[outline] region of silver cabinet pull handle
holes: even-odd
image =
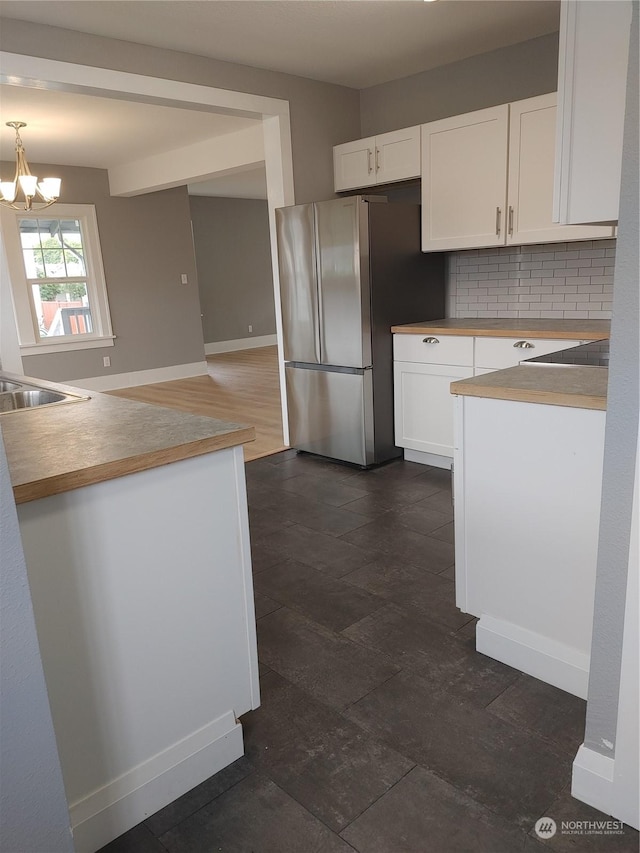
[[[525,349],[534,348],[535,345],[525,340],[520,340],[512,345],[516,348],[520,348]]]
[[[513,234],[514,210],[513,207],[509,205],[508,218],[508,232],[511,237]]]
[[[372,159],[373,153],[371,149],[368,149],[367,153],[368,155],[368,173],[371,174],[373,170]]]
[[[497,206],[496,211],[496,235],[498,236],[500,235],[501,225],[501,208]]]
[[[438,344],[440,340],[435,337],[427,337],[423,339],[423,342],[429,344]]]
[[[380,170],[380,166],[379,157],[380,152],[378,148],[376,147],[375,163],[376,171],[376,172]]]

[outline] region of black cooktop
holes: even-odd
[[[609,367],[609,339],[604,339],[573,347],[561,351],[527,359],[525,363],[542,363],[558,365],[578,365],[604,367]]]

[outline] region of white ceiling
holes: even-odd
[[[559,0],[321,0],[43,0],[2,0],[0,10],[3,18],[14,18],[187,52],[358,88],[371,86],[551,32],[559,27]],[[0,159],[13,160],[13,132],[3,126],[7,120],[27,121],[23,139],[29,161],[107,168],[250,126],[254,120],[67,93],[1,86],[0,95]],[[266,198],[264,168],[246,171],[189,190],[198,194]]]

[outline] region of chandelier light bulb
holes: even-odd
[[[0,203],[17,210],[29,211],[42,209],[54,203],[60,197],[61,179],[53,177],[44,178],[40,183],[38,177],[31,174],[19,130],[27,125],[23,122],[15,121],[5,123],[15,130],[16,138],[15,144],[16,158],[16,170],[13,182],[0,181]],[[18,200],[18,193],[22,192],[23,200]]]

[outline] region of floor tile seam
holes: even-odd
[[[440,527],[435,529],[430,532],[434,533],[451,524],[453,524],[453,518],[452,520],[447,522]],[[445,541],[443,540],[437,540],[440,541]]]
[[[372,651],[378,654],[386,655],[395,665],[399,667],[399,671],[395,675],[402,673],[415,676],[427,682],[427,677],[424,672],[424,666],[431,660],[427,654],[423,655],[425,659],[424,663],[419,663],[413,664],[410,662],[399,663],[396,658],[383,651],[377,647],[365,643],[359,640],[346,637],[349,641],[361,646],[368,651]],[[467,699],[462,695],[457,698],[462,705],[476,711],[483,711],[487,710],[487,705],[476,705],[471,699]],[[443,634],[444,638],[448,637],[454,642],[460,642],[455,636],[455,631]],[[350,707],[365,698],[377,689],[376,687],[347,707]],[[529,734],[537,735],[537,733],[523,726],[512,727],[525,731]],[[439,695],[455,697],[455,693],[450,692],[443,688]],[[500,691],[500,695],[507,689],[518,679],[515,675],[514,681],[507,685],[507,687]],[[496,715],[492,713],[491,717],[506,722]],[[465,673],[461,669],[460,678],[464,678]],[[390,679],[386,679],[385,682],[381,682],[380,687]],[[547,743],[546,739],[542,739]],[[364,616],[364,619],[369,618]],[[391,678],[396,677],[391,675]]]
[[[554,756],[560,760],[565,760],[571,757],[571,752],[550,739],[540,732],[525,725],[507,720],[499,716],[490,710],[489,706],[495,699],[486,706],[476,709],[480,712],[490,714],[493,719],[515,731],[525,734],[531,739],[546,747]],[[516,679],[504,689],[507,690],[514,685],[518,679]],[[501,691],[500,696],[505,691]]]
[[[413,533],[417,533],[422,536],[429,539],[435,539],[437,542],[448,545],[452,544],[440,539],[436,539],[431,534],[452,522],[448,521],[438,527],[432,529],[427,532],[418,529],[407,522],[400,519],[398,519],[398,524],[404,529],[408,530]]]
[[[523,846],[529,832],[521,828],[515,820],[507,817],[479,799],[433,768],[430,767],[423,762],[416,760],[415,765],[412,769],[419,768],[431,774],[447,786],[455,790],[464,798],[473,802],[480,810],[485,812],[495,819],[503,828],[520,833],[522,836]]]
[[[392,674],[377,684],[364,694],[340,709],[338,709],[340,713],[344,715],[344,713],[369,696],[378,689],[389,682],[392,679],[398,676],[405,671],[402,667],[397,667],[398,671]],[[357,721],[352,720],[364,730],[362,731],[370,731],[361,726]],[[405,755],[410,760],[415,761],[415,759]],[[345,717],[346,719],[350,719],[349,717]]]
[[[445,626],[441,623],[437,623],[430,620],[425,617],[425,621],[428,623],[429,627],[435,628],[441,631],[443,640],[449,636],[452,641],[461,642],[455,637],[456,631]],[[371,645],[360,639],[354,639],[350,637],[344,637],[349,641],[377,654],[382,654],[394,661],[396,659],[376,646]],[[378,611],[363,617],[353,624],[342,629],[340,633],[342,635],[346,631],[364,621],[376,615],[379,611]],[[379,609],[381,610],[391,605],[406,613],[403,607],[395,601],[390,600],[386,600],[385,606]],[[401,669],[405,668],[404,664]]]
[[[298,605],[293,602],[283,602],[265,593],[258,589],[257,591],[279,604],[279,607],[260,617],[257,621],[276,612],[284,607],[289,609],[302,616],[320,627],[333,633],[337,636],[341,636],[343,631],[356,624],[363,619],[374,615],[384,608],[387,604],[386,600],[381,600],[381,604],[374,610],[370,613],[358,618],[353,622],[343,628],[334,628],[316,620]],[[328,576],[333,580],[340,580],[340,578],[335,578]],[[315,570],[322,576],[322,572]],[[265,573],[261,571],[258,576]],[[349,640],[349,637],[343,638]],[[379,598],[379,596],[374,597]]]
[[[162,844],[162,838],[170,832],[172,832],[184,823],[192,818],[203,810],[209,807],[210,805],[221,797],[235,788],[259,770],[243,753],[243,755],[251,768],[251,772],[237,781],[205,803],[183,818],[171,827],[163,832],[161,836],[156,836],[147,824],[147,818],[143,822],[154,838]],[[170,853],[170,850],[163,844],[164,848]]]
[[[290,519],[286,519],[292,523],[285,529],[296,527],[309,533],[326,536],[333,540],[340,540],[354,548],[364,552],[366,550],[361,546],[348,542],[348,540],[341,538],[352,532],[376,520],[374,519],[368,519],[356,528],[353,528],[341,534],[335,534],[325,530],[320,530],[313,528],[307,526],[298,521],[293,521]],[[274,534],[266,534],[265,538]],[[273,531],[277,533],[281,531]]]
[[[385,606],[392,605],[410,617],[411,614],[407,612],[407,607],[415,610],[420,619],[425,621],[429,628],[433,628],[439,630],[443,635],[443,637],[449,637],[452,641],[464,643],[465,641],[457,637],[458,633],[473,617],[458,628],[454,628],[429,616],[426,612],[421,610],[418,606],[379,594],[386,602]],[[375,614],[370,614],[357,621],[363,621]],[[379,649],[373,648],[374,651],[380,653]],[[354,626],[350,625],[342,631]]]
[[[386,556],[393,556],[396,552],[394,549],[393,537],[389,536],[389,540],[385,539],[382,545],[376,542],[376,548],[380,549],[385,548],[384,552]],[[365,526],[364,524],[336,536],[349,544],[357,545],[349,541],[346,537]],[[405,525],[399,523],[403,529],[426,540],[430,538],[427,534],[421,533]],[[456,563],[453,561],[441,570],[445,571]],[[366,523],[370,524],[380,520],[374,518]],[[438,543],[443,545],[442,540],[435,540]],[[412,563],[416,568],[424,568],[424,566],[416,566]],[[430,572],[433,574],[439,574],[436,572]]]
[[[521,824],[522,816],[516,815],[507,816],[496,809],[496,807],[480,799],[468,790],[456,784],[454,780],[449,778],[444,774],[428,766],[423,762],[416,759],[409,758],[416,761],[416,765],[431,773],[449,786],[455,789],[465,798],[473,801],[482,810],[488,813],[501,824],[511,830],[521,833],[523,837],[523,844],[526,843],[526,837],[533,830],[537,818],[533,820],[530,825],[530,829],[525,829]],[[553,798],[552,803],[557,799],[558,794],[556,793]]]
[[[323,818],[316,814],[310,809],[295,795],[287,790],[280,781],[273,778],[268,768],[256,768],[256,772],[258,772],[264,776],[286,797],[294,801],[301,808],[315,821],[321,824],[337,838],[340,838],[339,832],[329,826]],[[349,844],[350,849],[355,849]]]
[[[329,575],[320,569],[292,558],[286,558],[286,559],[254,574],[259,577],[267,572],[270,573],[279,566],[291,562],[299,565],[312,572],[324,580],[335,581],[339,584],[343,581],[346,576],[339,576]],[[384,597],[378,594],[345,580],[349,588],[360,591],[381,601],[381,605],[375,612],[385,606],[387,601]],[[275,601],[278,601],[272,593],[262,591],[257,584],[253,584],[257,591]],[[285,602],[278,602],[283,606],[290,606]]]
[[[555,745],[546,741],[540,734],[498,718],[495,714],[491,714],[491,719],[507,727],[516,735],[526,734],[531,740],[545,746],[552,755],[560,760],[566,759],[568,755]],[[348,711],[376,690],[386,684],[393,678],[398,677],[402,674],[417,676],[423,680],[427,680],[418,673],[407,668],[403,668],[398,672],[386,679],[367,693],[344,708],[342,712]],[[488,713],[486,707],[475,705],[463,697],[456,697],[463,710],[467,710],[475,713],[480,717]],[[408,755],[399,749],[399,744],[394,741],[393,736],[382,741],[388,745],[396,751],[420,765],[419,759],[412,755]],[[445,689],[437,695],[441,698],[451,697],[456,698],[454,694],[450,694]],[[427,712],[425,710],[425,715],[435,719],[437,714],[434,708]],[[375,732],[361,725],[364,731],[370,732],[378,737]],[[359,725],[358,720],[352,720]]]
[[[488,703],[483,709],[497,719],[507,723],[520,730],[540,740],[561,758],[573,757],[574,760],[580,744],[573,748],[565,748],[556,741],[539,731],[523,723],[522,724],[510,721],[491,711],[490,706],[495,701],[507,690],[514,685],[514,681],[497,696]]]
[[[342,840],[349,842],[343,837],[343,833],[372,808],[384,797],[388,794],[414,770],[418,765],[414,760],[409,758],[408,761],[413,762],[411,767],[406,770],[396,781],[377,797],[364,809],[340,830],[338,834]]]

